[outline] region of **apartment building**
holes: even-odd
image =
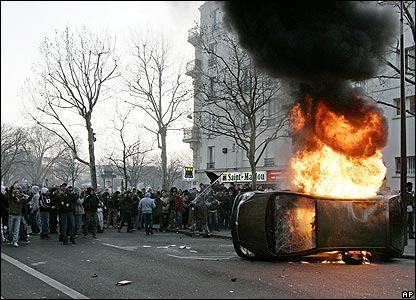
[[[241,184],[250,183],[252,174],[246,150],[239,146],[233,138],[225,134],[221,135],[205,130],[209,125],[201,126],[201,119],[197,116],[206,104],[206,98],[196,92],[194,100],[194,113],[192,117],[194,123],[193,127],[185,130],[183,141],[189,144],[193,152],[194,179],[191,186],[197,186],[201,183],[208,184],[209,180],[204,171],[210,171],[222,176],[220,180],[224,183],[236,182]],[[195,91],[207,82],[204,78],[211,72],[212,78],[216,77],[213,71],[221,59],[227,57],[226,53],[230,35],[222,25],[222,12],[217,2],[207,1],[199,9],[201,13],[200,25],[189,30],[188,40],[195,48],[195,59],[187,64],[187,74],[193,78]],[[281,128],[279,138],[269,143],[263,152],[259,149],[256,153],[257,164],[256,169],[257,183],[259,188],[283,188],[285,177],[284,171],[292,152],[291,139],[286,136],[288,127]],[[279,91],[274,96],[267,100],[267,104],[263,106],[259,117],[264,117],[264,123],[258,125],[257,131],[264,131],[264,134],[259,134],[256,139],[257,144],[261,144],[276,126],[272,121],[272,116],[281,111],[288,111],[290,101],[284,87],[279,87]],[[210,50],[217,55],[205,53],[200,44],[203,40],[206,50]],[[235,124],[243,129],[247,124],[243,119]],[[217,126],[214,119],[211,126]],[[215,112],[210,116],[215,119]],[[244,65],[240,70],[244,72]]]
[[[193,119],[193,127],[185,129],[183,141],[189,144],[193,152],[193,159],[194,177],[190,185],[198,187],[200,183],[210,183],[204,171],[211,171],[218,175],[222,174],[221,181],[226,184],[230,182],[249,183],[252,176],[246,150],[236,144],[235,140],[228,135],[216,135],[204,129],[199,123],[201,119],[197,116],[198,112],[206,108],[206,99],[196,91],[194,101],[194,114],[188,117]],[[214,1],[206,1],[200,8],[200,25],[189,30],[188,40],[195,48],[195,59],[187,64],[187,74],[193,78],[195,90],[200,89],[204,81],[202,77],[217,65],[223,56],[216,56],[212,53],[221,53],[221,49],[225,48],[223,35],[227,32],[222,23],[223,13],[218,3]],[[386,78],[382,80],[378,79],[358,83],[365,91],[367,95],[373,98],[383,110],[388,122],[389,132],[387,145],[383,150],[383,160],[387,168],[387,185],[396,191],[400,189],[400,113],[396,108],[400,102],[400,80]],[[289,160],[292,155],[292,138],[283,136],[270,143],[262,153],[256,153],[258,158],[257,169],[257,183],[259,188],[266,188],[281,189],[287,187],[285,172]],[[407,82],[406,87],[406,107],[409,111],[406,118],[407,138],[407,163],[408,181],[415,182],[415,86]],[[291,102],[290,97],[283,86],[280,94],[265,107],[265,114],[287,109]],[[413,71],[413,81],[414,79],[414,42],[409,31],[405,31],[407,44],[406,51],[407,63]],[[200,48],[202,34],[204,36],[205,52]],[[396,55],[389,58],[396,64]],[[271,132],[265,131],[263,139]],[[393,72],[387,68],[385,72],[389,74]],[[258,142],[262,142],[262,137],[258,136]],[[274,126],[267,123],[263,126]],[[239,124],[244,127],[244,121]],[[212,115],[215,120],[215,111]],[[211,126],[215,126],[214,120]]]

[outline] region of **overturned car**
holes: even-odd
[[[372,258],[387,259],[399,257],[403,254],[406,238],[405,213],[399,195],[379,196],[373,198],[357,199],[336,199],[306,195],[292,192],[281,191],[279,192],[246,192],[237,196],[232,209],[231,228],[234,247],[237,254],[242,258],[264,260],[280,260],[297,259],[322,252],[339,251],[343,253],[343,259],[352,253],[362,250],[369,251]]]

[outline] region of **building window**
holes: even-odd
[[[415,174],[415,156],[408,156],[407,159],[407,175],[410,176],[414,176]],[[400,174],[401,168],[400,157],[395,157],[396,173],[396,174]]]
[[[252,75],[251,71],[249,67],[245,67],[243,70],[242,80],[243,88],[244,93],[250,94],[252,89]]]
[[[208,123],[209,121],[208,128],[209,128],[208,131],[211,132],[215,131],[215,130],[217,126],[217,117],[211,114],[210,113],[209,118]]]
[[[405,73],[408,75],[413,75],[414,77],[415,71],[415,46],[411,46],[413,47],[407,47],[405,50]]]
[[[207,156],[207,169],[211,169],[215,168],[215,148],[214,146],[210,146],[208,147]]]
[[[264,161],[264,166],[266,167],[270,167],[275,166],[274,158],[265,158]]]
[[[415,96],[413,95],[411,96],[407,96],[406,99],[406,110],[408,110],[412,113],[414,114],[415,112]],[[396,115],[399,116],[400,114],[400,107],[401,103],[400,98],[396,98],[392,101],[394,102],[394,106],[397,107],[396,111]]]
[[[212,15],[212,21],[213,29],[218,29],[220,27],[221,21],[221,13],[219,8],[218,8],[213,11],[211,17]]]
[[[210,79],[209,85],[210,83],[209,90],[209,94],[210,92],[209,96],[211,97],[215,97],[215,79],[214,77],[210,77],[209,81]]]
[[[407,97],[407,98],[409,101],[409,111],[414,114],[415,112],[415,97],[414,95],[412,96]]]
[[[406,75],[414,76],[415,72],[415,46],[413,46],[405,48],[404,59],[405,67],[405,71]],[[399,48],[396,52],[396,65],[399,69],[400,67],[401,59],[400,55],[400,51]]]
[[[396,115],[400,115],[400,108],[399,110],[400,106],[400,98],[396,98],[395,100],[394,98],[394,106],[397,107],[396,111]]]
[[[249,117],[243,116],[242,121],[241,120],[242,124],[241,126],[243,131],[245,132],[249,130],[250,128],[250,126],[248,118]]]
[[[266,108],[265,109],[264,115],[266,119],[266,126],[272,126],[274,125],[276,121],[276,117],[279,111],[281,111],[285,108],[283,108],[281,103],[278,103],[278,101],[276,101],[276,98],[270,98]]]
[[[208,62],[208,67],[212,67],[216,65],[216,58],[215,54],[217,53],[217,43],[215,42],[210,44],[208,49],[209,53]]]

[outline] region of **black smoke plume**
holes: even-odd
[[[224,24],[237,33],[241,45],[250,52],[257,66],[264,70],[272,77],[289,79],[314,85],[320,82],[332,82],[342,80],[364,80],[370,78],[376,74],[387,47],[394,41],[398,21],[392,13],[384,7],[379,7],[375,1],[289,1],[254,1],[250,2],[234,1],[220,1],[224,12]]]
[[[388,47],[396,40],[398,19],[389,9],[377,5],[376,1],[249,1],[219,1],[224,11],[224,24],[228,29],[237,34],[241,46],[250,52],[255,65],[273,77],[283,79],[291,85],[294,97],[307,115],[305,95],[312,96],[311,111],[315,110],[316,100],[324,101],[329,108],[345,116],[353,125],[357,125],[356,115],[358,111],[376,111],[382,116],[382,111],[359,90],[351,88],[351,81],[362,81],[375,76],[379,70]],[[383,126],[381,138],[377,142],[380,147],[385,146],[387,135],[387,126]],[[315,130],[314,117],[308,126],[313,129],[311,133],[322,139]],[[308,141],[305,134],[305,139],[298,139],[299,145]]]

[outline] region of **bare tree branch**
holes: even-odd
[[[124,185],[123,189],[127,190],[129,183],[131,187],[136,187],[141,176],[141,172],[145,164],[147,158],[146,154],[154,149],[151,147],[144,147],[142,138],[140,140],[140,132],[133,141],[130,141],[128,132],[129,116],[132,111],[132,109],[123,114],[116,110],[117,120],[114,120],[114,127],[118,134],[118,140],[114,142],[114,146],[111,150],[111,153],[107,152],[106,157],[117,170],[120,175],[124,178]]]
[[[134,52],[133,55],[135,59],[134,70],[132,76],[126,80],[126,84],[134,101],[125,101],[143,111],[150,117],[157,129],[152,129],[151,126],[145,126],[146,129],[157,135],[158,146],[161,150],[162,172],[162,189],[168,189],[167,170],[167,146],[166,142],[167,132],[180,117],[188,113],[184,104],[190,99],[191,95],[187,86],[187,80],[184,73],[180,69],[176,71],[172,56],[174,51],[166,37],[152,38],[148,35],[137,35],[132,38]]]
[[[44,61],[43,65],[39,65],[38,82],[33,91],[29,91],[28,96],[37,111],[27,112],[40,126],[56,135],[72,150],[74,159],[90,167],[91,183],[94,189],[97,185],[94,144],[95,138],[92,123],[93,113],[107,82],[119,76],[117,72],[118,65],[116,58],[109,58],[115,53],[111,41],[107,36],[102,38],[94,36],[84,28],[72,34],[68,28],[61,34],[57,33],[54,42],[46,38],[41,49]],[[84,124],[87,134],[89,159],[84,159],[79,156],[80,144],[76,143],[75,132],[72,127],[77,119],[72,116],[78,117]]]
[[[215,39],[202,33],[198,48],[208,56],[208,66],[207,71],[199,70],[200,75],[196,95],[203,104],[194,112],[197,125],[208,135],[229,137],[237,146],[245,151],[251,167],[252,174],[255,174],[257,164],[271,142],[288,135],[288,106],[281,105],[287,102],[281,89],[280,82],[272,79],[255,68],[248,53],[240,47],[236,39],[226,32],[220,34],[216,33]],[[255,190],[257,178],[253,176],[252,185]],[[213,40],[218,46],[210,44]]]

